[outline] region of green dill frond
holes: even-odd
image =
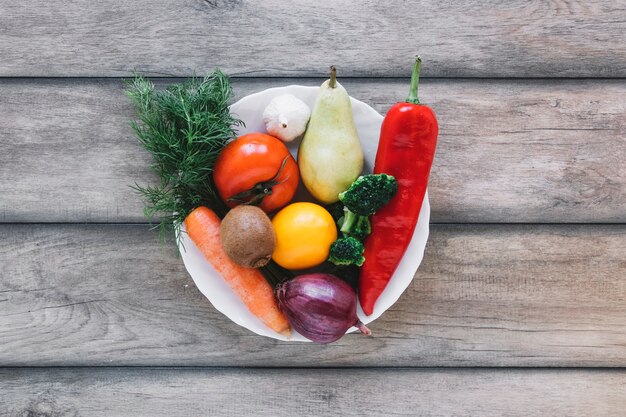
[[[204,204],[219,214],[225,213],[225,207],[217,195],[212,180],[213,167],[219,154],[229,140],[235,136],[235,127],[242,125],[241,121],[232,117],[227,106],[232,96],[232,89],[228,77],[218,69],[201,79],[193,78],[181,83],[173,84],[162,90],[156,90],[152,82],[139,75],[126,83],[126,93],[137,112],[137,120],[131,121],[131,126],[141,144],[153,157],[151,168],[160,178],[159,186],[143,186],[136,184],[132,187],[142,196],[145,202],[144,214],[151,219],[158,217],[161,236],[174,230],[194,208]]]

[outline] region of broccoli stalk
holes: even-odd
[[[371,232],[371,224],[368,216],[360,216],[351,211],[346,207],[344,207],[344,215],[340,221],[340,230],[344,235],[344,237],[351,236],[361,241],[363,241]]]
[[[371,232],[371,228],[369,217],[383,206],[388,203],[398,190],[397,182],[393,176],[386,174],[371,174],[358,177],[347,190],[339,194],[339,199],[344,205],[344,213],[343,221],[340,220],[340,229],[344,236],[350,236],[363,241]]]

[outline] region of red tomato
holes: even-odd
[[[245,202],[259,204],[260,208],[269,213],[284,206],[291,201],[296,191],[299,180],[299,170],[296,162],[283,142],[274,137],[260,133],[251,133],[240,137],[228,144],[219,155],[215,165],[213,177],[220,196],[230,208]]]

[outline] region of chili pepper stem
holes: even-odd
[[[331,65],[330,70],[330,74],[329,87],[332,88],[336,88],[336,83],[337,85],[336,78],[336,69],[334,65]]]
[[[412,73],[410,88],[409,96],[406,100],[406,102],[414,104],[420,104],[418,96],[418,89],[419,77],[421,69],[421,57],[417,54],[416,58]]]

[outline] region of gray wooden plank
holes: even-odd
[[[0,407],[3,416],[101,416],[122,415],[130,417],[185,416],[360,416],[527,416],[610,417],[622,415],[626,405],[624,393],[626,373],[622,370],[518,370],[477,369],[473,370],[343,369],[231,369],[79,368],[9,369],[0,369]]]
[[[423,102],[432,104],[440,120],[440,141],[432,176],[430,191],[434,222],[621,222],[626,221],[626,114],[626,84],[620,80],[543,81],[539,80],[443,80],[424,80],[421,92]],[[147,169],[149,157],[136,143],[128,124],[133,113],[124,96],[120,80],[47,79],[39,80],[0,79],[0,218],[0,222],[143,222],[141,201],[128,186],[132,181],[154,181]],[[405,99],[408,79],[353,79],[344,81],[350,93],[384,113],[394,102]],[[317,79],[234,79],[236,98],[265,88],[296,83],[317,86]]]
[[[556,225],[433,225],[425,259],[410,287],[394,306],[370,326],[375,336],[350,335],[329,346],[280,342],[254,335],[220,315],[196,288],[172,246],[161,246],[145,225],[1,225],[0,236],[0,366],[159,365],[256,366],[590,366],[622,367],[626,365],[626,264],[626,226]]]
[[[232,74],[262,76],[320,76],[334,63],[345,76],[401,76],[408,72],[413,55],[420,52],[427,61],[424,75],[455,77],[556,77],[626,77],[626,6],[624,2],[588,1],[528,2],[523,0],[438,2],[433,0],[396,2],[391,5],[373,0],[331,1],[211,1],[187,0],[182,2],[105,0],[84,7],[79,1],[2,2],[0,6],[0,76],[124,76],[136,69],[154,75],[186,76],[219,66]]]

